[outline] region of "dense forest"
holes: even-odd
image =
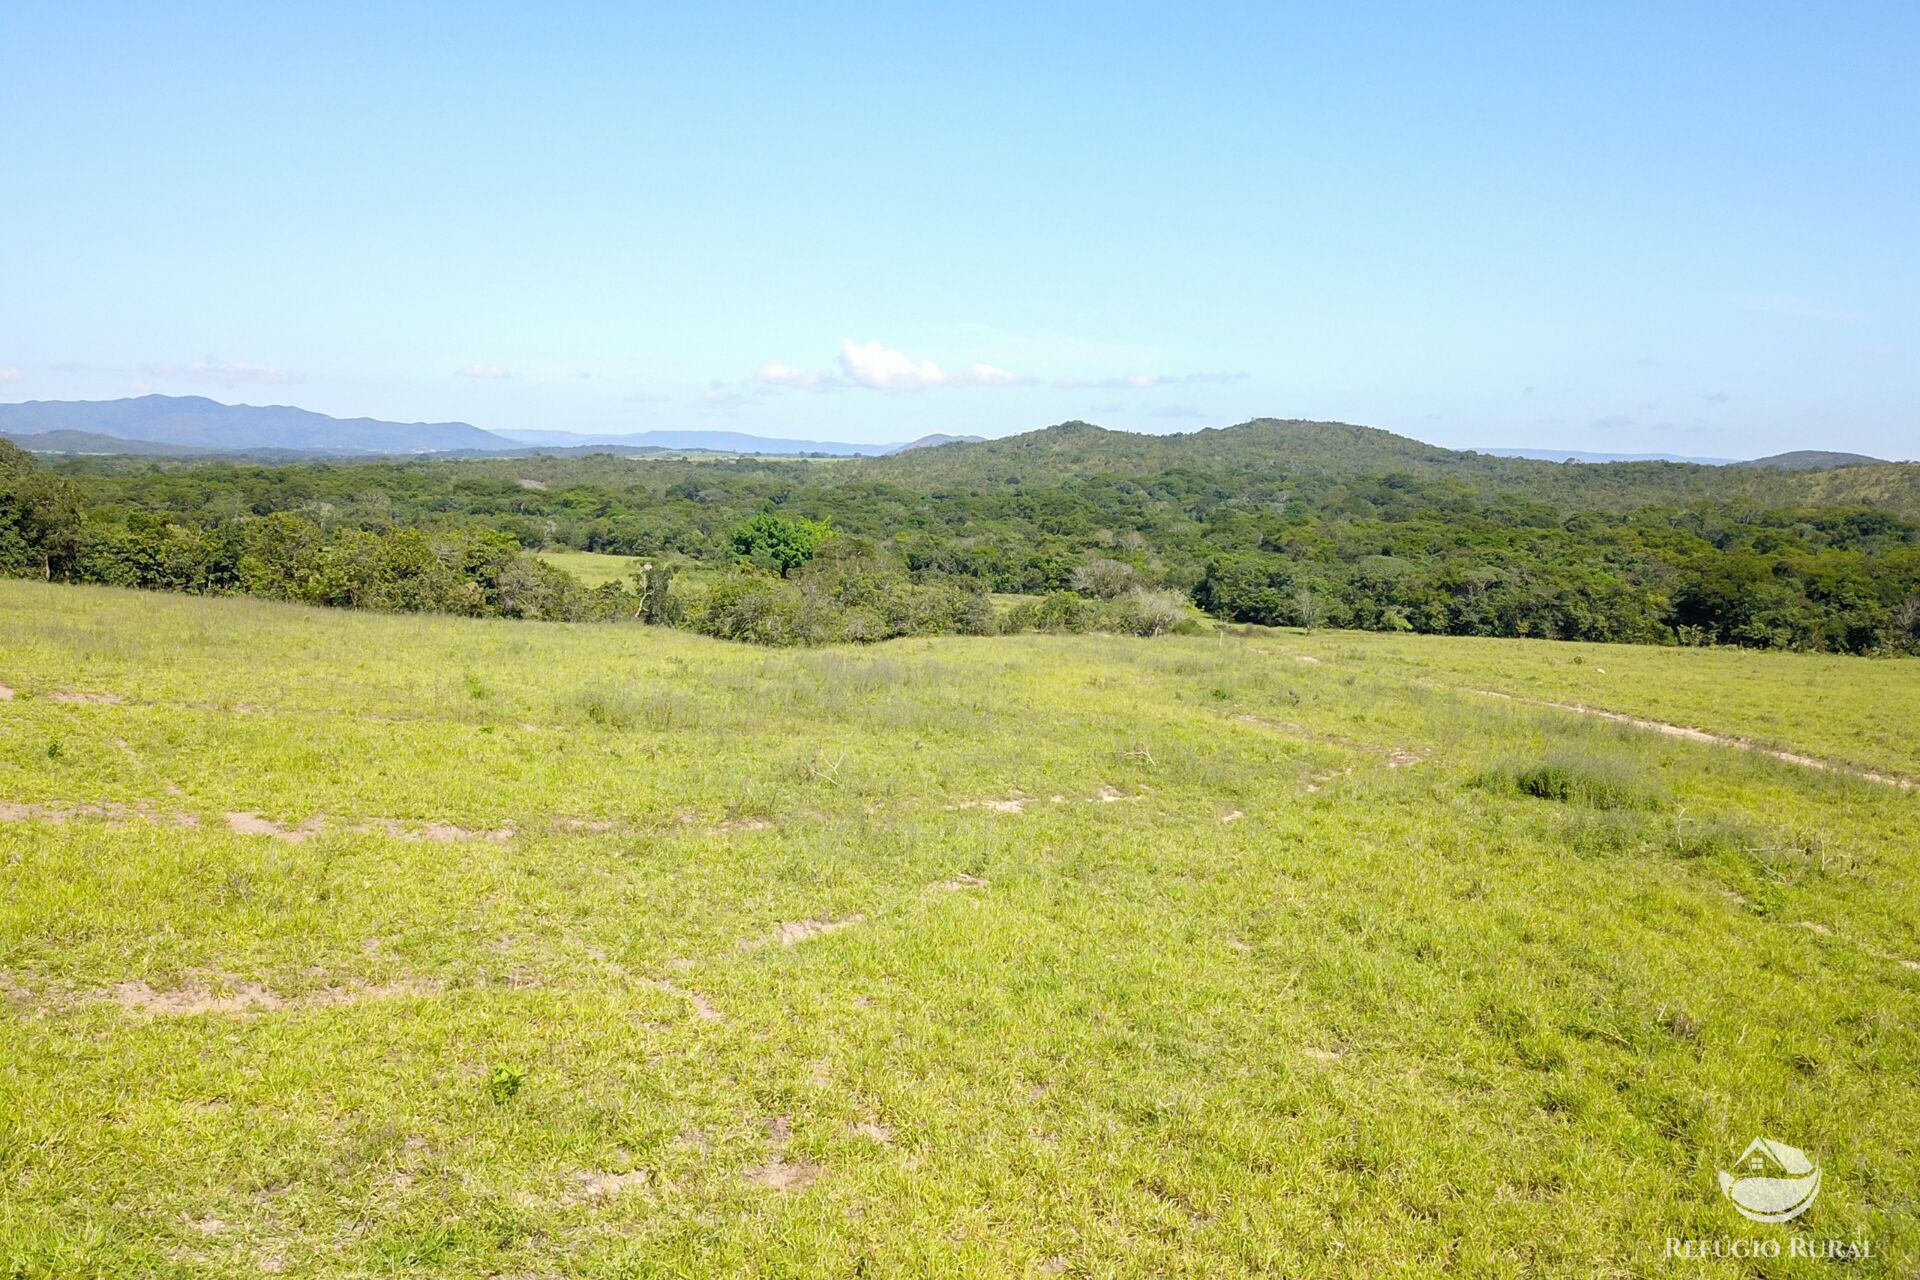
[[[185,591],[253,593],[333,605],[574,619],[641,617],[774,644],[1017,627],[1157,632],[1182,627],[1189,601],[1222,620],[1262,624],[1876,653],[1920,651],[1920,465],[1793,471],[1661,464],[1565,465],[1455,453],[1362,427],[1265,421],[1182,436],[1146,438],[1073,423],[1005,440],[832,461],[554,456],[272,465],[112,457],[38,463],[0,442],[0,572]],[[641,556],[654,566],[644,580],[590,590],[527,553],[556,547]],[[671,575],[690,565],[728,571],[696,590]],[[1011,609],[990,609],[987,592],[1032,596]]]

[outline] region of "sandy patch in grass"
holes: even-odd
[[[284,1002],[279,996],[266,988],[255,984],[242,984],[229,995],[216,995],[202,988],[187,988],[171,991],[156,991],[142,980],[118,984],[109,990],[108,999],[121,1008],[161,1016],[189,1016],[207,1013],[232,1014],[257,1008],[269,1010],[281,1008]]]
[[[740,943],[740,950],[752,950],[770,946],[790,947],[817,937],[843,930],[864,922],[865,914],[855,914],[844,918],[829,920],[809,919],[779,924],[771,934]]]
[[[975,888],[985,887],[989,882],[983,878],[963,873],[939,882],[932,886],[936,890],[946,892],[957,892]]]
[[[656,980],[649,983],[653,988],[663,993],[688,1002],[697,1018],[703,1021],[717,1022],[724,1020],[724,1015],[709,1001],[698,993],[692,992],[663,981]]]
[[[1795,921],[1797,927],[1807,930],[1821,936],[1832,936],[1834,932],[1832,928],[1824,924],[1810,920]]]
[[[0,684],[0,702],[10,701],[14,699],[15,695],[15,690],[7,685]]]
[[[1749,739],[1607,710],[1586,705],[1529,698],[1489,689],[1467,689],[1478,695],[1592,717],[1691,741],[1731,747],[1799,766],[1906,789],[1920,785],[1913,779],[1852,766],[1766,745]]]
[[[966,801],[950,806],[952,810],[981,809],[996,813],[1018,814],[1023,812],[1027,801],[1023,796],[1013,798]]]
[[[1425,757],[1418,753],[1401,748],[1393,748],[1387,752],[1387,768],[1396,769],[1417,765],[1423,762]]]
[[[1228,812],[1222,815],[1219,820],[1222,823],[1230,823],[1242,820],[1245,816],[1242,811],[1236,809]]]
[[[1304,1056],[1321,1062],[1336,1062],[1341,1060],[1343,1056],[1341,1052],[1313,1046],[1308,1046],[1301,1050]]]
[[[741,818],[737,819],[729,819],[706,829],[706,835],[715,836],[738,832],[767,830],[772,828],[773,822],[763,818]]]
[[[605,1200],[630,1190],[647,1187],[651,1176],[646,1169],[636,1169],[625,1172],[580,1171],[572,1175],[577,1189],[566,1198],[569,1202],[578,1203]]]
[[[370,818],[339,828],[354,834],[384,834],[397,839],[427,842],[471,842],[506,843],[515,837],[518,828],[510,821],[498,829],[476,829],[442,821],[428,821],[417,825],[390,818]],[[223,814],[229,830],[237,834],[262,836],[298,844],[321,832],[328,825],[324,814],[310,818],[296,826],[287,827],[251,812],[239,811]]]
[[[437,982],[414,980],[379,986],[355,985],[331,987],[294,997],[283,996],[264,985],[253,983],[221,983],[228,989],[223,995],[206,986],[193,985],[171,990],[157,990],[141,979],[120,983],[101,992],[90,993],[90,1000],[112,1004],[128,1012],[160,1017],[211,1014],[233,1015],[281,1010],[346,1006],[372,1000],[395,999],[437,994],[441,988]]]
[[[887,1146],[892,1145],[893,1135],[891,1128],[877,1122],[868,1121],[853,1125],[853,1131],[856,1135],[864,1137],[880,1145]]]
[[[228,812],[223,815],[229,830],[237,834],[265,836],[295,844],[302,843],[320,830],[324,825],[324,817],[310,818],[297,827],[287,828],[250,812]]]
[[[503,843],[512,839],[517,829],[510,823],[498,829],[478,830],[442,822],[430,822],[420,827],[404,830],[397,833],[403,839],[440,842],[460,842],[478,840],[494,843]]]
[[[112,705],[123,704],[125,699],[117,694],[101,692],[57,691],[49,695],[50,699],[56,703],[86,705]]]
[[[784,1154],[792,1130],[790,1122],[784,1115],[771,1120],[768,1125],[773,1152],[768,1162],[745,1169],[745,1177],[761,1186],[783,1192],[801,1190],[815,1182],[824,1170],[817,1163],[803,1159],[789,1161]]]
[[[760,1186],[783,1192],[801,1191],[816,1181],[824,1170],[818,1164],[807,1160],[788,1161],[780,1156],[746,1170],[746,1177]]]
[[[0,822],[42,822],[61,824],[73,820],[95,820],[116,824],[138,821],[160,823],[181,827],[198,827],[199,819],[195,814],[159,811],[144,802],[124,803],[111,801],[72,803],[21,803],[0,801]]]

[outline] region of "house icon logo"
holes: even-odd
[[[1780,1223],[1794,1219],[1811,1206],[1821,1187],[1821,1169],[1801,1150],[1765,1137],[1754,1139],[1740,1158],[1733,1171],[1719,1170],[1718,1180],[1722,1191],[1744,1217],[1757,1222]]]

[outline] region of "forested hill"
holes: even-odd
[[[687,606],[720,634],[747,634],[715,619],[781,620],[780,636],[863,639],[978,622],[985,591],[1048,597],[1040,621],[1074,626],[1093,616],[1074,601],[1135,601],[1148,621],[1170,615],[1152,596],[1176,593],[1226,621],[1661,643],[1719,643],[1866,653],[1920,650],[1920,464],[1793,470],[1662,463],[1563,464],[1449,451],[1367,427],[1262,419],[1231,428],[1156,438],[1070,423],[996,442],[943,444],[886,458],[816,460],[514,456],[269,465],[145,458],[70,459],[45,466],[1,443],[0,571],[181,590],[240,591],[388,607],[569,612],[581,607],[516,554],[566,548],[712,567],[775,564],[755,548],[831,546],[832,579],[784,558],[775,585],[731,585]]]
[[[1177,472],[1201,473],[1235,486],[1255,486],[1292,477],[1369,479],[1401,473],[1427,482],[1451,480],[1489,498],[1540,500],[1571,510],[1619,510],[1704,500],[1739,501],[1773,506],[1862,504],[1920,517],[1920,464],[1849,462],[1831,469],[1715,466],[1669,462],[1562,463],[1446,449],[1379,429],[1351,424],[1262,418],[1229,427],[1166,435],[1120,432],[1077,421],[982,443],[955,444],[845,464],[854,472],[909,488],[982,492],[1008,486],[1048,486],[1088,477],[1152,477]]]
[[[1255,471],[1298,470],[1320,473],[1380,474],[1397,470],[1441,468],[1470,456],[1373,428],[1345,424],[1291,420],[1259,419],[1235,426],[1168,435],[1149,435],[1112,430],[1078,421],[980,443],[956,443],[868,460],[856,465],[895,482],[928,487],[983,486],[1007,483],[1047,483],[1085,475],[1150,475],[1179,469],[1242,474]]]

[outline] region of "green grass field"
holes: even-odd
[[[1920,775],[1920,662],[1332,633],[908,640],[860,650],[762,651],[664,630],[379,615],[0,581],[0,1272],[12,1275],[876,1276],[1831,1275],[1827,1261],[1663,1261],[1667,1237],[1838,1237],[1872,1243],[1847,1275],[1914,1275],[1920,1245],[1920,792],[1521,701],[1558,701],[1670,721],[1893,775]],[[1824,1169],[1818,1203],[1788,1227],[1741,1220],[1715,1180],[1759,1134],[1805,1148]]]
[[[633,574],[644,561],[635,557],[578,551],[551,551],[536,553],[537,558],[572,575],[589,587],[599,586],[611,582],[619,582],[631,585]]]

